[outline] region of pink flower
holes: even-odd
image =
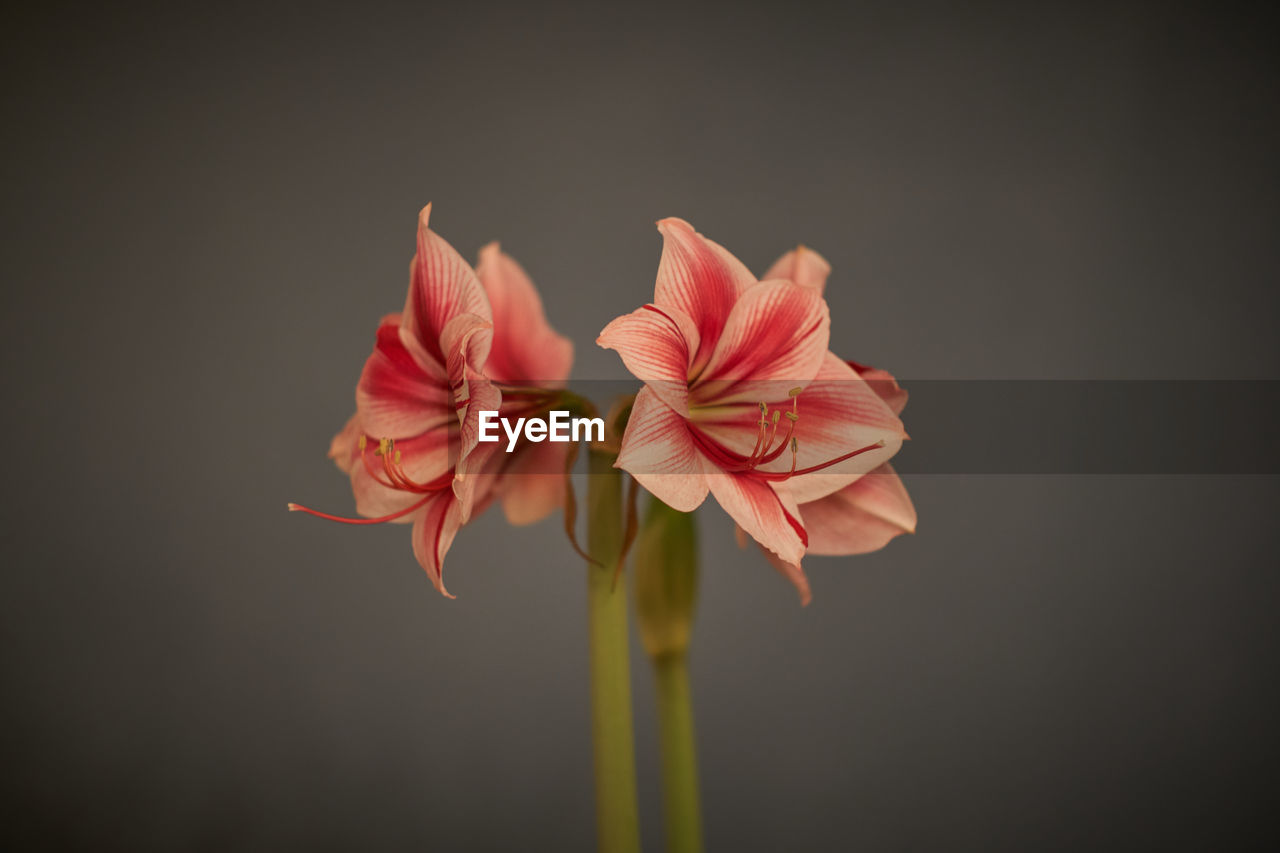
[[[786,257],[760,282],[730,253],[677,218],[657,223],[665,239],[652,303],[614,320],[602,332],[597,343],[617,351],[630,371],[646,383],[635,400],[617,463],[660,499],[677,510],[692,511],[711,493],[742,529],[787,565],[798,567],[811,540],[799,507],[840,491],[896,454],[905,435],[899,418],[853,368],[829,351],[829,310],[821,294],[826,262],[800,251]]]
[[[443,585],[443,560],[459,528],[500,498],[510,519],[524,524],[551,513],[559,499],[555,487],[536,477],[509,476],[521,454],[495,454],[496,445],[478,443],[478,412],[527,405],[527,400],[506,401],[495,382],[563,384],[572,362],[572,345],[549,328],[537,292],[520,267],[494,244],[484,248],[477,271],[429,227],[430,204],[421,212],[405,310],[384,317],[356,390],[357,412],[331,443],[329,455],[350,478],[360,519],[344,519],[291,504],[289,508],[348,523],[411,523],[414,554],[440,593],[452,598]]]

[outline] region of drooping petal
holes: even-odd
[[[471,519],[477,477],[486,468],[490,456],[497,452],[497,443],[479,443],[479,416],[482,411],[499,412],[501,404],[501,392],[485,377],[470,369],[465,372],[466,379],[458,392],[459,439],[453,490],[459,501],[463,524]]]
[[[493,334],[491,322],[475,314],[463,313],[451,317],[442,330],[439,341],[446,358],[446,367],[451,388],[458,393],[470,376],[469,371],[478,373],[488,353]]]
[[[720,405],[735,401],[752,403],[785,398],[787,385],[805,385],[815,376],[827,352],[830,332],[830,319],[826,303],[815,290],[784,281],[762,282],[746,291],[733,308],[695,391],[697,403]]]
[[[647,386],[637,396],[629,418],[616,465],[627,471],[652,494],[676,510],[688,513],[701,504],[708,493],[702,456],[693,443],[686,420],[664,402]]]
[[[491,310],[482,285],[471,267],[457,251],[427,226],[432,205],[428,204],[420,214],[416,255],[411,266],[411,281],[402,320],[401,334],[406,348],[428,371],[433,363],[443,366],[447,360],[440,341],[445,325],[458,314],[473,314],[486,321],[492,321]],[[484,350],[474,364],[482,366],[487,355],[488,341],[481,340]]]
[[[503,470],[499,488],[504,513],[508,522],[515,525],[531,524],[546,518],[564,503],[565,482],[564,473],[569,444],[545,441],[540,443],[528,443],[513,454],[514,458]]]
[[[462,522],[460,507],[452,492],[445,490],[426,504],[423,511],[415,513],[412,541],[415,556],[437,590],[447,598],[456,598],[446,590],[443,581],[443,561]]]
[[[829,263],[818,253],[804,246],[799,246],[780,257],[761,278],[765,280],[776,279],[786,279],[800,285],[815,288],[820,295],[824,290],[826,281],[831,269]]]
[[[771,565],[787,580],[795,586],[800,598],[801,606],[806,606],[812,601],[812,593],[807,577],[799,564],[788,563],[766,549],[762,547],[761,550]]]
[[[805,551],[807,535],[794,501],[783,487],[775,487],[749,475],[721,473],[708,465],[706,480],[712,494],[724,510],[756,541],[788,563],[799,564]]]
[[[678,308],[647,305],[629,314],[620,316],[609,323],[596,340],[601,347],[617,351],[630,372],[643,381],[665,402],[681,415],[688,417],[688,380],[694,354],[699,348],[699,334],[692,320]]]
[[[885,463],[843,489],[817,501],[800,505],[800,510],[810,537],[809,551],[814,554],[831,555],[859,554],[878,550],[899,534],[915,532],[917,517],[915,509],[902,481],[890,465]]]
[[[490,302],[494,327],[493,344],[486,363],[479,365],[488,377],[498,382],[513,384],[528,383],[547,388],[561,388],[569,375],[573,359],[573,345],[569,339],[557,333],[548,323],[540,296],[529,277],[515,260],[501,251],[498,243],[494,242],[481,249],[476,272]]]
[[[478,413],[483,410],[498,411],[501,403],[501,393],[478,368],[488,351],[488,344],[492,337],[491,323],[475,314],[459,314],[448,320],[439,340],[446,355],[448,375],[453,398],[452,402],[461,431],[461,443],[459,449],[459,465],[474,450],[478,439]]]
[[[908,398],[908,393],[905,389],[901,388],[893,376],[888,371],[849,361],[848,365],[858,373],[881,398],[895,415],[900,415],[906,405]]]
[[[664,241],[655,288],[654,304],[661,308],[675,308],[690,318],[699,333],[698,345],[693,354],[692,365],[695,372],[704,365],[740,294],[757,282],[742,263],[721,247],[698,234],[688,222],[675,218],[667,218],[657,224]]]
[[[387,315],[378,328],[374,350],[367,360],[356,390],[357,407],[367,432],[378,437],[402,438],[414,436],[436,428],[447,428],[454,417],[450,392],[442,372],[429,374],[405,347],[400,335],[400,315]]]

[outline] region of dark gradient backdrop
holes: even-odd
[[[619,378],[618,360],[592,343],[606,321],[649,298],[660,245],[654,219],[682,215],[758,269],[799,240],[820,249],[836,268],[828,293],[841,352],[913,379],[1276,379],[1280,188],[1276,29],[1261,10],[1171,4],[1037,7],[769,4],[515,5],[202,4],[197,8],[34,4],[4,13],[3,425],[7,452],[0,614],[1,843],[100,850],[588,849],[594,839],[586,696],[583,572],[554,524],[511,530],[493,513],[462,533],[448,559],[454,603],[440,599],[412,558],[405,529],[350,529],[285,514],[286,499],[345,510],[349,487],[323,456],[343,420],[378,317],[401,305],[418,207],[432,200],[436,229],[467,255],[497,237],[537,279],[554,323],[578,343],[578,377]],[[1264,833],[1277,802],[1276,477],[1067,475],[912,475],[921,532],[867,558],[810,560],[816,600],[807,610],[755,552],[739,553],[718,507],[703,510],[705,576],[693,661],[709,847],[715,850],[1219,849]],[[635,672],[644,836],[651,850],[662,844],[650,683],[641,658]]]

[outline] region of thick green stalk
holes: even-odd
[[[700,853],[703,848],[696,751],[687,660],[685,652],[664,654],[653,659],[658,709],[666,836],[668,853]]]
[[[696,603],[698,571],[696,518],[691,514],[679,512],[653,497],[636,543],[634,567],[637,620],[641,637],[654,669],[658,710],[667,853],[695,853],[702,850],[702,830],[694,728],[687,660]]]
[[[616,456],[595,450],[590,451],[587,505],[588,552],[603,565],[587,564],[592,722],[596,788],[598,847],[601,853],[638,853],[640,846],[635,767],[625,584],[614,582],[623,541],[622,472],[612,467]]]

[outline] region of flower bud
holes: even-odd
[[[671,654],[684,654],[690,639],[697,588],[697,530],[694,514],[677,511],[656,498],[651,498],[643,524],[634,547],[634,593],[639,633],[648,653],[654,657]]]

